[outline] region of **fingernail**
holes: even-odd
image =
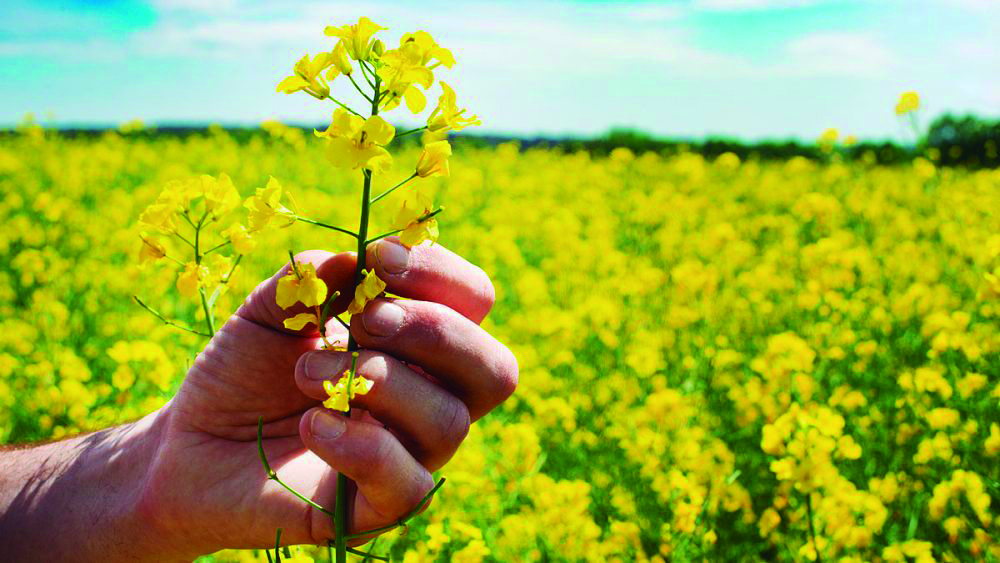
[[[362,323],[364,328],[367,333],[373,336],[384,337],[393,335],[400,327],[406,314],[402,308],[390,301],[375,301],[369,305],[363,314],[362,319]]]
[[[347,358],[344,354],[326,351],[316,351],[314,352],[309,352],[306,358],[304,368],[304,374],[307,379],[320,381],[328,379],[334,379],[347,369]]]
[[[313,416],[311,424],[311,430],[314,436],[320,439],[327,440],[333,440],[340,436],[346,429],[346,423],[342,417],[323,410],[317,410]]]
[[[409,250],[403,246],[393,241],[387,240],[382,240],[376,247],[375,252],[375,256],[384,271],[390,274],[399,274],[404,272],[408,268]]]

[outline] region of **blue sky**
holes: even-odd
[[[275,94],[274,87],[303,53],[332,49],[333,42],[322,34],[324,25],[354,22],[362,14],[391,29],[382,35],[391,46],[403,32],[423,28],[456,54],[459,65],[438,75],[456,87],[461,102],[483,118],[481,132],[558,135],[592,135],[616,126],[630,126],[661,135],[698,138],[717,134],[746,139],[814,138],[828,126],[866,138],[906,138],[892,108],[900,91],[914,89],[922,94],[924,121],[947,111],[1000,117],[1000,0],[681,0],[666,2],[531,1],[516,2],[363,2],[203,0],[3,0],[0,12],[0,122],[9,126],[31,111],[49,123],[65,125],[112,125],[136,117],[150,123],[191,123],[256,124],[267,118],[308,125],[328,121],[330,110],[304,95]],[[417,122],[397,113],[401,125]]]

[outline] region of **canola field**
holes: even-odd
[[[379,541],[379,550],[403,561],[999,561],[1000,549],[1000,171],[938,168],[928,159],[890,168],[838,160],[741,161],[730,153],[711,161],[696,154],[638,155],[619,148],[607,158],[506,145],[482,150],[457,144],[449,178],[428,180],[443,205],[440,242],[482,267],[494,280],[498,301],[485,326],[515,352],[521,366],[520,387],[507,403],[477,424],[455,459],[440,472],[449,479],[430,509],[408,528]],[[168,181],[226,172],[244,198],[275,176],[314,219],[348,227],[357,223],[357,176],[330,167],[317,140],[273,125],[242,143],[218,128],[182,139],[123,131],[72,140],[32,127],[0,141],[0,443],[55,439],[135,419],[166,402],[205,340],[164,325],[132,301],[135,294],[170,318],[196,319],[198,305],[174,292],[178,269],[166,263],[139,267],[139,216]],[[241,263],[218,305],[221,319],[233,311],[250,289],[285,263],[288,249],[351,250],[352,240],[300,223],[267,235]],[[263,553],[229,551],[206,560],[265,561]],[[391,205],[375,212],[373,230],[389,227]],[[381,190],[407,174],[396,170],[375,180]],[[318,550],[300,549],[293,561],[325,560]],[[414,146],[399,161],[415,161]]]

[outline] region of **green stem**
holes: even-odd
[[[371,200],[369,204],[374,204],[394,191],[407,183],[417,176],[417,174],[415,171],[411,176],[400,182],[394,186],[386,190]]]
[[[214,320],[204,287],[199,284],[199,293],[202,306],[206,319],[206,325],[208,329],[209,337],[214,337],[215,331]],[[195,226],[195,236],[194,245],[195,261],[196,265],[200,266],[202,261],[203,255],[200,251],[200,232],[208,215],[207,210]]]
[[[379,235],[367,240],[366,243],[369,244],[376,241],[386,237],[391,236],[403,231],[405,229],[396,229]],[[444,207],[441,207],[417,219],[417,223],[425,221],[444,211]]]
[[[294,252],[289,248],[288,253],[290,259],[289,263],[292,271],[297,279],[301,280],[302,276],[298,269],[297,262],[296,264]]]
[[[210,338],[214,337],[215,331],[214,319],[212,314],[207,295],[203,287],[199,287],[199,293],[202,306],[206,319],[206,323]]]
[[[347,525],[346,518],[348,511],[347,501],[348,479],[343,473],[338,473],[337,482],[337,494],[335,504],[335,511],[336,515],[334,519],[336,539],[335,543],[336,559],[336,563],[346,563],[347,559]]]
[[[367,95],[360,87],[353,78],[352,74],[347,75],[349,79],[352,83],[356,89],[369,103],[373,102],[372,98]]]
[[[173,234],[179,239],[188,245],[193,248],[194,244],[188,239],[182,235],[180,233],[175,231]]]
[[[322,337],[326,337],[326,323],[329,318],[329,311],[332,304],[340,295],[339,289],[329,296],[321,309],[319,320],[319,331]]]
[[[359,65],[362,70],[362,74],[364,78],[371,88],[375,89],[375,85],[369,77],[369,74],[375,76],[375,70],[369,70],[366,65],[363,61],[359,61]]]
[[[270,465],[263,448],[263,416],[260,416],[258,420],[257,439],[258,453],[268,479],[273,480],[287,490],[304,502],[323,513],[333,517],[334,515],[329,510],[309,499],[282,481]]]
[[[337,316],[335,314],[332,318],[336,319],[344,328],[348,330],[348,333],[350,330],[350,325]]]
[[[327,99],[329,99],[340,106],[344,109],[353,114],[360,117],[364,117],[362,115],[354,110],[343,103],[330,96],[326,96]]]
[[[401,133],[395,135],[394,138],[395,139],[414,133],[422,131],[428,128],[426,125],[424,126],[408,130]]]
[[[147,305],[134,294],[133,298],[139,305],[152,314],[164,323],[168,325],[191,333],[203,337],[210,337],[210,335],[203,333],[179,324],[173,321],[167,319],[161,314]]]
[[[296,216],[296,220],[307,223],[319,226],[325,228],[333,230],[346,234],[355,238],[359,238],[357,234],[349,230],[327,224],[300,216]]]
[[[367,241],[369,244],[377,241],[383,238],[397,234],[403,231],[403,229],[394,229],[396,230],[389,231],[379,235],[372,238]]]
[[[202,254],[203,256],[207,255],[228,245],[231,244],[231,241],[226,241],[224,242],[219,244],[206,251]]]
[[[224,278],[222,278],[221,282],[223,285],[228,283],[236,269],[243,257],[243,254],[238,254],[230,270]]]
[[[184,265],[185,267],[185,263],[171,256],[164,254],[164,257],[183,267]]]
[[[374,545],[368,549],[370,551],[364,551],[353,548],[348,547],[348,553],[355,554],[353,555],[363,556],[362,563],[366,563],[369,559],[373,559],[379,561],[384,561],[388,562],[390,560],[386,557],[378,556],[373,554],[370,550],[374,549]],[[375,544],[374,540],[372,543]]]
[[[366,265],[366,254],[368,229],[369,225],[372,173],[367,170],[363,170],[363,184],[362,205],[359,229],[357,235],[357,258],[354,279],[354,285],[356,286],[362,282]],[[351,338],[349,342],[348,351],[358,350],[358,344]]]
[[[404,525],[423,510],[437,491],[442,487],[446,480],[443,476],[435,485],[421,500],[413,509],[394,523],[384,526],[364,531],[349,535],[347,539],[354,539],[391,530]]]
[[[346,563],[347,559],[348,524],[350,517],[348,510],[348,499],[349,481],[346,475],[339,473],[337,479],[337,484],[334,521],[336,534],[336,563]],[[361,283],[366,265],[366,253],[371,194],[372,174],[369,170],[363,170],[363,191],[361,201],[361,214],[357,239],[357,260],[354,281],[355,286]],[[374,79],[374,92],[370,115],[374,116],[378,114],[378,108],[379,90],[381,82],[377,74]],[[357,351],[360,347],[349,331],[348,344],[348,351]],[[351,412],[349,407],[346,416],[350,418]]]
[[[220,283],[213,292],[212,296],[209,299],[209,306],[214,307],[215,302],[221,294],[223,287],[227,285],[240,262],[243,256],[244,255],[237,255],[236,259],[233,264],[229,272],[222,278]]]
[[[359,357],[359,353],[355,351],[351,353],[352,358],[349,373],[347,386],[348,392],[347,390],[348,399],[352,398],[353,388],[353,383],[356,375],[357,365]]]

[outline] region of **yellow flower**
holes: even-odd
[[[827,146],[832,145],[838,141],[839,135],[839,131],[834,128],[828,128],[823,132],[817,140],[818,144]]]
[[[317,136],[328,138],[327,157],[335,166],[352,169],[363,167],[372,171],[385,171],[391,164],[391,156],[383,146],[391,142],[396,130],[380,116],[372,116],[366,120],[339,108],[333,114],[331,125],[323,132],[316,132]]]
[[[849,435],[843,435],[838,439],[837,448],[838,454],[845,459],[853,460],[860,459],[862,452],[862,447]]]
[[[201,185],[205,200],[206,208],[209,213],[218,216],[222,215],[236,208],[239,204],[241,200],[238,192],[235,188],[229,176],[221,172],[217,178],[207,175],[201,175]]]
[[[361,376],[356,374],[348,390],[348,385],[350,378],[349,372],[345,372],[336,383],[327,380],[323,382],[323,387],[329,398],[322,402],[325,408],[346,412],[349,408],[349,401],[358,395],[365,395],[373,388],[373,382]]]
[[[240,224],[233,224],[231,227],[222,232],[223,236],[229,239],[236,253],[244,255],[251,253],[256,246],[257,242],[251,235],[248,229],[244,226]]]
[[[352,315],[361,313],[369,302],[380,294],[385,289],[386,285],[375,273],[373,269],[365,271],[365,276],[361,283],[356,287],[355,296],[348,308],[347,312]]]
[[[468,117],[461,117],[467,109],[457,109],[457,96],[452,88],[442,81],[440,82],[443,92],[439,98],[438,104],[429,117],[427,122],[428,130],[432,132],[446,130],[452,130],[459,131],[469,126],[477,126],[482,124],[475,115]]]
[[[961,518],[953,516],[944,520],[942,526],[948,535],[950,543],[954,543],[960,533],[966,526],[965,521]]]
[[[347,54],[355,60],[366,61],[370,58],[371,50],[371,38],[377,31],[389,29],[376,24],[366,17],[360,17],[357,24],[351,24],[340,26],[327,26],[324,31],[325,36],[338,37],[345,45]]]
[[[777,424],[768,424],[763,427],[762,432],[761,449],[766,453],[774,455],[783,455],[785,450],[784,445],[784,441],[787,436]]]
[[[221,283],[224,279],[232,270],[232,259],[219,253],[213,253],[203,258],[202,264],[209,272],[206,278],[202,279],[204,283],[212,282],[213,283]]]
[[[438,522],[435,522],[428,525],[425,531],[428,537],[427,543],[429,549],[436,551],[442,548],[451,541],[450,536],[446,534],[442,523]]]
[[[312,323],[319,327],[319,321],[316,315],[312,313],[301,313],[283,321],[283,325],[290,330],[302,330],[306,325]]]
[[[176,231],[176,215],[179,209],[179,202],[168,189],[164,189],[153,204],[150,204],[142,213],[139,218],[140,224],[153,228],[164,233],[172,233]]]
[[[792,480],[796,470],[796,465],[794,460],[790,458],[784,458],[784,459],[772,461],[770,464],[771,471],[775,473],[776,478],[780,480]]]
[[[993,272],[988,272],[984,273],[984,279],[986,284],[981,293],[984,299],[989,299],[1000,298],[1000,267],[996,267]]]
[[[405,100],[409,110],[414,113],[419,113],[426,105],[426,98],[423,92],[416,88],[417,83],[426,90],[432,86],[434,78],[432,69],[440,65],[450,68],[456,63],[450,51],[437,45],[429,33],[421,31],[404,35],[401,39],[399,48],[384,53],[380,59],[383,64],[379,69],[378,73],[388,93],[381,106],[387,111],[393,109],[399,105],[401,99]],[[434,64],[428,67],[433,60]]]
[[[295,223],[295,215],[292,211],[280,204],[282,189],[281,185],[274,177],[270,177],[266,187],[257,189],[255,195],[248,198],[244,205],[249,210],[248,219],[250,231],[255,232],[260,230],[267,226],[273,219],[278,218],[278,227],[286,227]]]
[[[161,259],[166,256],[166,251],[163,245],[154,238],[150,237],[146,232],[142,232],[140,236],[142,243],[139,254],[139,260],[141,264]]]
[[[425,146],[418,160],[416,167],[416,174],[423,178],[437,175],[444,176],[449,176],[448,158],[452,153],[452,149],[448,141],[443,140],[430,143]]]
[[[341,74],[348,76],[352,74],[353,68],[347,56],[345,45],[343,41],[339,41],[335,47],[331,54],[332,62],[332,66],[327,70],[326,77],[328,81],[333,80],[337,75]]]
[[[188,298],[194,297],[197,293],[202,284],[209,274],[209,270],[206,266],[197,264],[194,262],[190,262],[185,265],[184,269],[178,277],[176,282],[176,286],[181,295]]]
[[[286,309],[299,302],[309,307],[319,306],[324,302],[327,292],[327,287],[324,281],[318,278],[315,268],[311,263],[297,265],[278,281],[276,292],[276,302],[281,308]]]
[[[918,110],[920,105],[920,101],[918,93],[914,91],[908,91],[902,93],[895,108],[896,115],[903,115],[910,112]]]
[[[990,428],[990,434],[984,443],[984,451],[987,456],[993,457],[1000,453],[1000,426],[996,423],[991,423]]]
[[[399,235],[400,241],[403,245],[409,248],[418,245],[425,240],[436,242],[439,235],[437,221],[433,217],[425,218],[432,210],[432,202],[424,193],[417,191],[403,201],[401,206],[395,217],[392,225],[394,229],[398,229],[402,231]]]
[[[774,529],[780,524],[781,518],[777,511],[772,508],[767,508],[761,516],[758,522],[759,533],[761,537],[768,537]]]
[[[307,53],[294,65],[293,75],[287,77],[277,84],[276,91],[288,94],[304,90],[313,95],[320,98],[326,97],[330,90],[328,85],[321,76],[322,71],[334,63],[333,53],[323,52],[311,59]]]
[[[413,55],[419,56],[418,63],[432,70],[438,66],[444,66],[450,69],[455,65],[456,61],[451,51],[438,45],[429,32],[423,31],[404,34],[400,39],[400,50],[406,50]]]
[[[948,408],[934,408],[927,415],[927,419],[930,427],[937,430],[943,429],[958,424],[961,420],[961,414],[956,410]]]

